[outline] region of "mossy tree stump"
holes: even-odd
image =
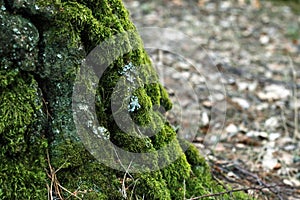
[[[127,11],[120,0],[0,0],[0,53],[1,57],[0,70],[0,181],[0,199],[68,199],[125,199],[182,199],[225,190],[212,179],[208,166],[195,147],[186,142],[177,140],[175,132],[161,114],[153,114],[155,104],[167,110],[172,106],[164,89],[160,84],[147,82],[133,93],[130,105],[126,105],[134,121],[141,126],[149,124],[159,123],[162,127],[156,135],[149,137],[133,137],[139,134],[133,130],[130,136],[122,131],[115,122],[110,107],[114,88],[122,75],[121,71],[132,64],[146,77],[156,77],[134,26],[129,19]],[[99,82],[95,100],[97,117],[100,125],[108,131],[109,140],[121,148],[133,152],[154,152],[174,139],[175,143],[174,151],[180,156],[167,167],[154,171],[127,174],[122,171],[116,170],[98,162],[85,147],[77,134],[72,112],[72,94],[77,72],[86,56],[99,44],[106,39],[130,30],[139,48],[122,54],[105,71]],[[237,193],[232,196],[224,194],[223,199],[244,198],[244,194]],[[164,152],[167,158],[173,152]]]

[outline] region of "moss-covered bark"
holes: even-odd
[[[0,117],[0,199],[46,199],[52,197],[75,198],[74,195],[83,199],[122,199],[126,197],[136,199],[182,199],[225,190],[211,179],[208,166],[195,148],[186,142],[179,143],[175,132],[160,112],[154,110],[159,106],[168,111],[172,106],[167,94],[161,85],[152,81],[157,78],[133,24],[129,20],[128,13],[120,0],[0,0]],[[112,169],[98,162],[85,147],[77,134],[72,111],[72,92],[77,73],[84,59],[97,44],[112,36],[130,30],[134,35],[128,35],[129,44],[121,43],[118,51],[122,54],[107,68],[98,85],[96,97],[96,110],[99,124],[107,130],[109,140],[123,149],[136,153],[155,152],[173,140],[172,149],[160,152],[167,163],[172,160],[174,152],[180,157],[166,167],[156,171],[131,174],[124,176],[124,172]],[[114,89],[119,83],[126,70],[133,67],[140,72],[135,81],[140,82],[125,106],[134,122],[142,127],[150,126],[159,131],[153,136],[134,137],[140,134],[133,127],[129,136],[115,122],[110,108],[112,96],[117,95]],[[223,199],[245,198],[241,192],[233,196],[225,195]],[[161,162],[159,155],[154,153],[151,162],[156,163]],[[136,50],[130,50],[130,46],[137,46]],[[115,52],[103,52],[103,54],[114,54]]]

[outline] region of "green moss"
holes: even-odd
[[[133,96],[137,97],[137,102],[140,106],[140,108],[137,108],[136,114],[132,115],[136,123],[142,126],[146,126],[151,120],[151,115],[152,106],[151,99],[147,94],[144,88],[138,88],[133,94]]]
[[[161,97],[162,95],[161,100],[161,106],[162,104],[164,108],[165,107],[166,110],[170,110],[172,107],[172,103],[169,98],[168,95],[168,94],[165,89],[161,86],[160,85]]]
[[[49,168],[46,155],[46,148],[49,152],[51,169],[57,170],[56,175],[61,186],[83,199],[122,199],[126,197],[136,199],[181,199],[212,192],[224,191],[223,187],[219,185],[211,178],[207,164],[195,148],[177,140],[176,134],[162,114],[171,108],[172,104],[165,89],[159,83],[159,79],[143,47],[142,42],[128,16],[128,12],[124,7],[121,0],[62,0],[36,0],[5,1],[1,1],[0,18],[0,34],[5,40],[0,41],[0,53],[1,57],[0,66],[0,139],[1,147],[0,180],[0,199],[46,199],[47,192],[57,197],[56,191],[47,191],[47,186],[51,181],[47,176],[45,168]],[[103,155],[110,155],[111,149],[102,150],[100,144],[83,144],[77,133],[73,119],[72,104],[72,95],[75,78],[84,59],[98,44],[118,33],[122,33],[119,40],[110,40],[95,56],[100,59],[93,63],[96,72],[109,63],[100,80],[95,94],[96,112],[100,127],[107,130],[106,140],[131,153],[141,153],[141,163],[132,162],[132,167],[144,169],[147,173],[128,173],[114,170],[98,162],[93,156],[97,153]],[[125,110],[129,115],[120,115],[117,122],[111,108],[114,100],[121,102],[115,113],[119,114]],[[61,193],[64,198],[76,199],[62,188]],[[127,123],[129,119],[133,121],[125,131],[120,122]],[[92,88],[92,82],[84,79],[83,86]],[[151,172],[149,162],[158,170]],[[93,135],[91,141],[97,140],[99,136]],[[117,157],[113,156],[111,162],[116,163]],[[94,149],[92,154],[84,148]],[[115,58],[114,62],[110,64],[111,58]],[[228,195],[223,199],[232,199]],[[119,99],[113,99],[114,94]]]
[[[44,169],[46,166],[46,162],[44,158],[47,143],[43,137],[43,127],[44,117],[41,111],[41,104],[42,106],[40,95],[36,82],[32,76],[27,76],[20,73],[13,75],[13,79],[8,72],[7,77],[4,77],[10,81],[2,81],[0,88],[0,139],[1,143],[0,158],[0,181],[1,199],[37,199],[41,197],[46,198],[47,190],[45,187],[46,181],[46,175]],[[0,74],[4,74],[1,69]]]
[[[138,178],[136,182],[135,189],[133,195],[134,199],[171,199],[170,193],[168,189],[167,185],[163,178],[159,172],[152,172],[154,173],[149,173],[141,174]]]
[[[183,149],[186,149],[185,154],[188,162],[191,166],[191,169],[189,178],[185,180],[185,188],[189,188],[186,192],[186,197],[190,198],[192,197],[201,196],[204,194],[208,194],[219,193],[220,191],[224,191],[223,185],[220,184],[213,179],[210,173],[209,166],[203,157],[199,154],[199,150],[195,146],[191,144],[186,141],[180,140],[180,143]],[[218,197],[218,199],[255,199],[242,192],[238,192],[230,194],[229,193]],[[204,198],[207,199],[212,199],[210,198]],[[230,188],[229,186],[226,187]]]
[[[92,159],[81,165],[81,167],[73,168],[73,170],[65,169],[58,172],[57,176],[61,183],[64,187],[68,188],[73,192],[77,191],[79,197],[83,199],[121,199],[122,195],[120,191],[121,189],[121,185],[120,180],[117,176],[117,172],[107,167],[100,165]],[[63,196],[68,197],[71,195],[65,192]]]
[[[152,104],[155,105],[160,105],[161,94],[160,91],[160,85],[157,83],[152,83],[145,86],[145,87],[147,94],[148,95],[152,97]]]

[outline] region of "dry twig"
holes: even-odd
[[[60,171],[65,164],[66,164],[67,160],[56,170],[52,167],[48,150],[46,150],[48,166],[50,171],[50,174],[46,169],[47,175],[50,179],[51,180],[50,187],[47,184],[48,192],[48,200],[54,200],[53,197],[53,193],[52,195],[53,191],[56,197],[57,196],[62,200],[64,199],[62,194],[62,190],[66,191],[68,193],[76,198],[82,200],[77,195],[76,196],[77,192],[73,192],[73,193],[61,185],[58,180],[56,175],[58,171]]]
[[[209,197],[213,197],[220,196],[222,195],[231,193],[236,192],[251,190],[260,190],[260,191],[264,189],[270,189],[275,187],[284,186],[282,185],[274,185],[270,186],[266,186],[256,187],[252,187],[242,188],[234,189],[227,191],[218,193],[208,194],[192,198],[188,199],[189,200],[194,200],[201,199]]]

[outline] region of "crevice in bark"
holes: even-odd
[[[10,1],[8,0],[4,0],[4,5],[7,10],[9,13],[13,13],[13,10],[10,4]]]

